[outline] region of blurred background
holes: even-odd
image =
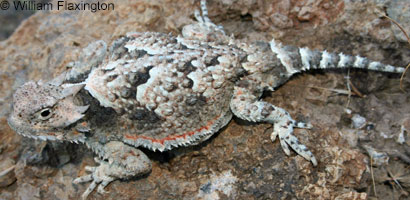
[[[2,41],[8,38],[14,31],[22,21],[30,16],[36,12],[35,10],[15,10],[12,5],[12,0],[0,0],[3,1],[8,1],[11,5],[9,9],[4,10],[0,9],[0,41]],[[50,2],[50,0],[37,0],[36,3],[43,3]]]

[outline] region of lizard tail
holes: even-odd
[[[291,46],[284,46],[282,47],[280,43],[276,43],[273,39],[270,43],[271,50],[274,52],[281,63],[286,69],[289,76],[293,74],[312,69],[356,68],[370,70],[385,72],[396,73],[400,73],[404,72],[405,68],[397,67],[380,63],[376,61],[372,61],[366,58],[358,56],[352,56],[346,55],[342,53],[336,54],[323,51],[311,50],[307,48],[302,48]]]

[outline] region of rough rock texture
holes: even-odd
[[[319,166],[315,168],[300,156],[285,156],[278,142],[271,143],[269,136],[271,125],[247,123],[238,119],[233,120],[220,133],[198,146],[161,153],[145,151],[153,161],[153,169],[150,175],[127,181],[116,181],[109,185],[103,198],[136,199],[283,199],[287,198],[364,199],[377,196],[382,199],[408,198],[410,190],[409,147],[410,114],[409,75],[404,80],[404,92],[399,90],[399,76],[351,69],[350,78],[353,84],[362,94],[348,97],[345,77],[347,71],[317,71],[297,76],[273,93],[267,93],[264,99],[289,111],[294,118],[309,120],[315,127],[311,130],[297,129],[295,134],[318,158]],[[0,188],[0,199],[77,199],[88,185],[73,185],[71,180],[85,173],[83,166],[93,164],[92,154],[84,147],[73,144],[39,142],[16,135],[7,125],[6,118],[10,111],[11,95],[16,88],[28,80],[49,79],[63,71],[68,63],[76,59],[83,48],[93,41],[101,39],[108,43],[130,31],[152,31],[179,34],[182,26],[193,22],[193,10],[199,6],[193,1],[152,1],[115,2],[115,11],[40,11],[22,23],[11,37],[0,43],[0,92],[0,165],[12,166],[14,161],[15,183]],[[409,45],[396,26],[379,14],[386,13],[398,21],[410,33],[410,4],[406,1],[317,1],[298,1],[214,0],[209,2],[210,18],[217,24],[223,25],[227,33],[246,42],[275,38],[283,43],[355,55],[359,54],[375,60],[398,66],[406,66],[410,57]],[[100,199],[101,195],[93,193],[91,198]]]

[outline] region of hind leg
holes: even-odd
[[[219,26],[215,24],[210,20],[208,16],[208,12],[206,2],[206,0],[201,0],[200,4],[202,15],[201,14],[199,10],[195,10],[194,13],[197,23],[191,24],[184,26],[182,30],[182,34],[184,38],[193,40],[210,41],[214,41],[225,42],[229,40],[229,37],[226,36],[222,26]]]
[[[248,121],[257,122],[265,122],[274,124],[274,130],[270,137],[273,142],[278,136],[280,141],[282,148],[287,155],[291,155],[290,154],[289,146],[297,153],[303,157],[307,160],[311,161],[315,167],[317,165],[317,161],[313,154],[311,153],[305,145],[301,144],[297,138],[293,134],[293,127],[304,128],[310,128],[310,124],[301,123],[296,121],[292,119],[288,112],[281,108],[274,106],[269,103],[263,101],[259,101],[258,98],[245,89],[244,88],[236,87],[235,89],[234,96],[231,101],[230,106],[232,111],[234,115],[240,118]]]

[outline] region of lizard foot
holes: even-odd
[[[86,199],[89,194],[98,186],[97,191],[98,192],[102,194],[106,193],[105,189],[104,188],[111,182],[119,178],[114,176],[113,171],[118,171],[118,167],[114,165],[110,165],[107,161],[101,160],[99,158],[95,158],[95,161],[100,164],[99,165],[98,167],[87,166],[86,165],[85,170],[92,173],[87,175],[86,175],[76,178],[74,181],[75,184],[87,182],[91,182],[91,183],[86,190],[82,195],[82,199]]]
[[[84,200],[98,185],[97,192],[103,194],[107,192],[104,189],[108,184],[118,179],[125,179],[148,173],[151,171],[151,163],[148,157],[141,151],[136,148],[127,145],[121,142],[116,141],[112,141],[103,145],[96,143],[90,143],[88,144],[98,155],[104,159],[95,158],[95,161],[100,165],[96,167],[86,166],[85,170],[92,173],[79,177],[74,180],[75,184],[87,182],[91,182],[91,183],[82,196]]]

